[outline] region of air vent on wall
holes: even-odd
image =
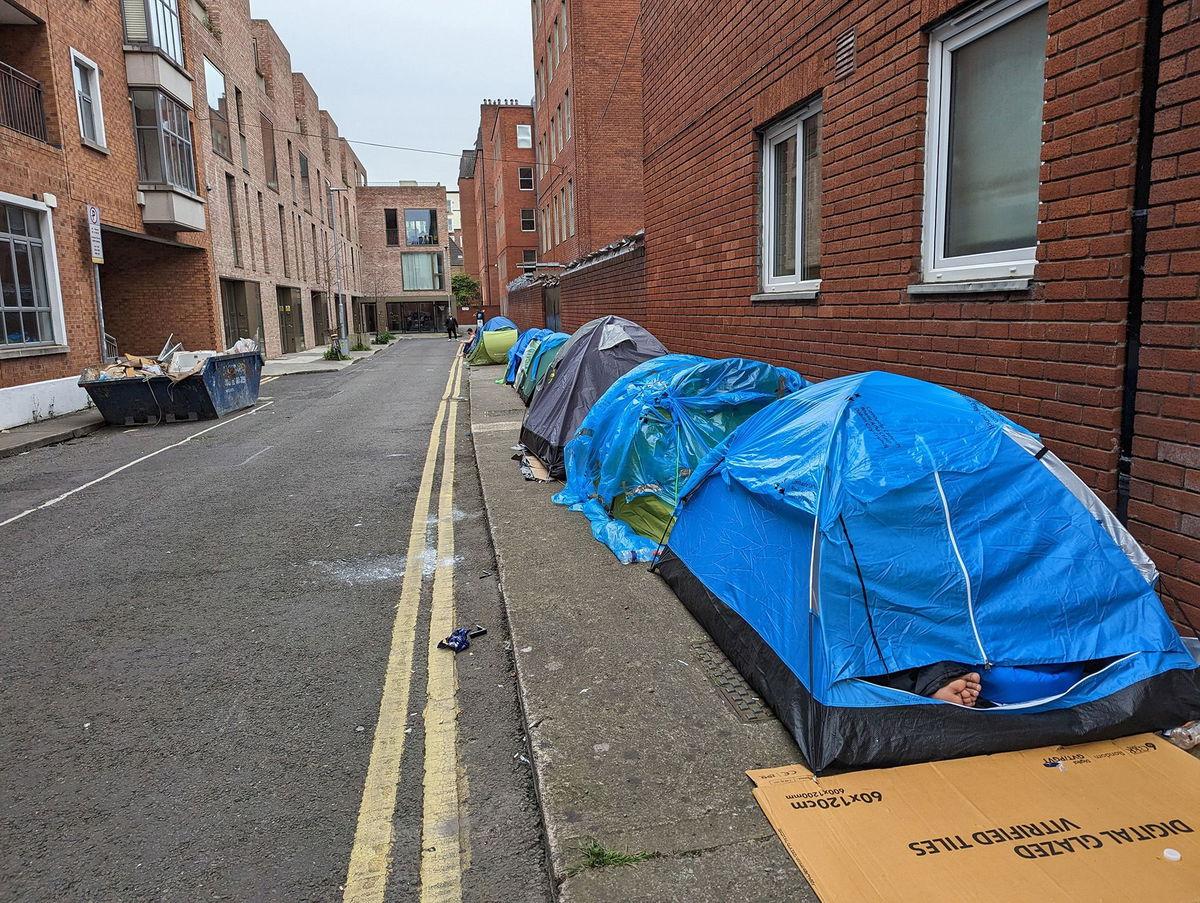
[[[835,76],[839,81],[849,76],[855,70],[855,32],[852,27],[837,37],[835,45]]]

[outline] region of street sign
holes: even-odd
[[[87,205],[87,216],[91,255],[91,259],[94,264],[104,264],[104,258],[101,231],[101,213],[98,207],[91,205]]]

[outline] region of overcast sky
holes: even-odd
[[[485,98],[514,98],[527,103],[533,94],[532,57],[529,0],[250,0],[253,17],[269,19],[291,53],[293,69],[305,74],[345,138],[447,152],[453,157],[353,145],[373,184],[409,179],[457,186],[458,156],[463,148],[473,146],[479,123],[479,103]]]

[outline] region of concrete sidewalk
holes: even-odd
[[[525,409],[511,387],[494,384],[501,367],[470,369],[471,432],[511,630],[554,874],[561,901],[597,903],[636,901],[817,901],[753,798],[744,770],[800,762],[799,752],[783,727],[757,700],[666,585],[642,565],[623,567],[591,535],[587,519],[550,502],[561,485],[526,482],[511,459]],[[581,869],[579,847],[587,839],[622,852],[645,851],[656,857],[627,867]]]
[[[84,410],[0,431],[0,458],[16,455],[44,446],[55,444],[88,435],[104,426],[103,417],[93,408]]]

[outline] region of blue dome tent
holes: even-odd
[[[532,328],[520,334],[515,345],[508,351],[508,367],[505,377],[505,383],[511,385],[515,383],[517,374],[522,358],[531,342],[545,337],[551,334],[550,330],[538,328]]]
[[[538,383],[545,375],[570,336],[565,333],[553,332],[541,339],[536,339],[528,346],[519,366],[514,387],[526,408],[530,403]]]
[[[816,384],[778,401],[750,419],[702,463],[683,492],[673,533],[657,567],[666,581],[793,733],[811,769],[886,765],[1108,738],[1173,726],[1200,715],[1200,690],[1195,663],[1167,618],[1154,589],[1158,574],[1149,558],[1089,489],[1031,433],[970,398],[917,380],[875,371]],[[1037,691],[1038,680],[996,705],[968,707],[897,689],[896,676],[950,661],[979,671],[987,700],[990,668],[1011,673],[1033,665],[1078,675],[1068,688]]]
[[[714,360],[691,355],[673,354],[651,359],[618,378],[590,410],[565,449],[567,479],[565,487],[553,500],[581,512],[591,521],[593,534],[624,563],[652,560],[667,533],[679,492],[700,460],[747,419],[768,404],[807,385],[807,381],[791,370],[740,358]]]

